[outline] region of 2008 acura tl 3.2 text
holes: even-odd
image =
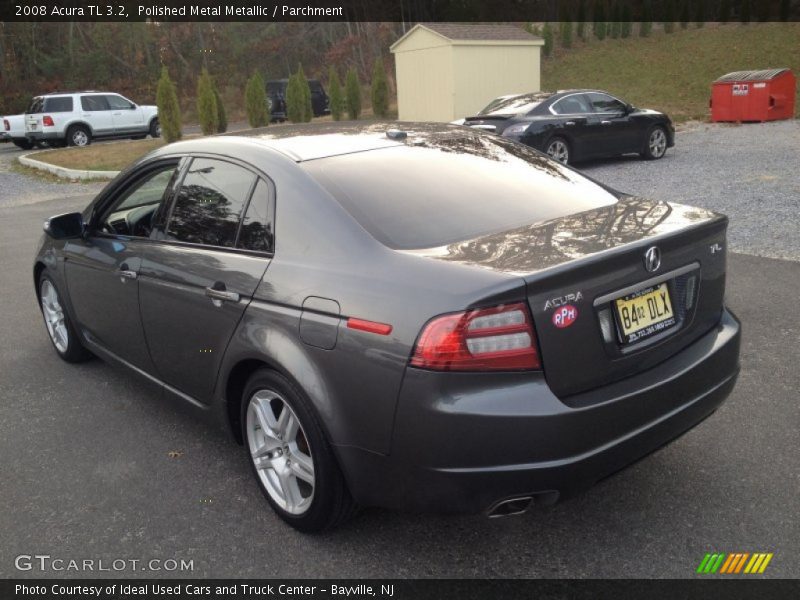
[[[524,511],[533,500],[549,502],[582,489],[670,441],[712,413],[732,390],[738,373],[740,325],[724,306],[726,217],[705,210],[628,196],[607,188],[519,143],[461,127],[404,123],[404,131],[327,124],[284,137],[221,137],[171,144],[148,155],[115,179],[83,212],[50,218],[32,271],[47,330],[60,357],[72,362],[93,354],[127,366],[230,429],[243,445],[258,483],[277,514],[299,530],[320,530],[343,521],[359,504],[432,511],[485,511],[494,516]]]

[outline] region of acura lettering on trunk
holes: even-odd
[[[47,223],[31,272],[45,325],[58,356],[71,363],[95,357],[126,366],[208,420],[227,428],[238,442],[268,503],[291,527],[314,532],[342,523],[361,506],[504,516],[575,494],[676,438],[713,413],[733,388],[739,369],[740,324],[724,306],[726,217],[701,209],[619,193],[516,141],[457,126],[406,123],[389,135],[383,125],[322,124],[251,137],[221,136],[167,145],[144,157],[113,180],[83,212],[52,217]],[[93,435],[89,419],[82,435]]]

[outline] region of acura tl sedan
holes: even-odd
[[[646,159],[661,159],[668,148],[674,146],[674,126],[666,114],[653,110],[638,108],[601,90],[569,90],[555,93],[543,92],[502,96],[494,100],[477,115],[464,119],[460,124],[484,130],[513,139],[540,150],[564,164],[583,160],[637,153]]]
[[[275,513],[297,529],[314,532],[341,523],[360,506],[504,516],[575,494],[670,441],[711,414],[732,390],[738,374],[740,325],[724,305],[727,218],[706,210],[625,195],[594,181],[532,149],[507,139],[458,126],[405,123],[398,130],[331,123],[286,130],[286,137],[218,137],[175,143],[150,153],[111,182],[83,212],[50,217],[32,268],[36,292],[51,341],[60,358],[74,363],[94,355],[129,368],[208,419],[224,426],[242,444],[256,481]]]

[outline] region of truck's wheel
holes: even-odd
[[[76,146],[80,147],[87,146],[91,143],[91,135],[89,131],[85,126],[79,125],[73,125],[68,129],[67,136],[67,142],[69,146]]]
[[[150,124],[149,133],[152,138],[157,138],[161,137],[161,128],[159,120],[157,118],[152,120]]]
[[[12,140],[13,144],[22,149],[27,150],[31,149],[33,146],[32,142],[25,138],[13,138]]]

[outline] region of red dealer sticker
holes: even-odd
[[[578,316],[578,311],[576,307],[572,305],[566,305],[557,309],[552,316],[552,323],[558,328],[565,328],[573,324],[576,320]]]

